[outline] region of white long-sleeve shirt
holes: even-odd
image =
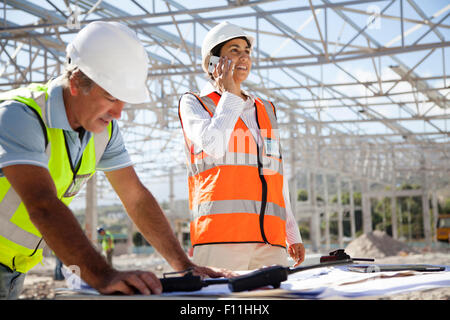
[[[194,96],[189,94],[183,96],[180,101],[180,115],[183,122],[183,129],[188,139],[193,143],[196,152],[202,150],[215,158],[223,157],[228,147],[227,143],[237,122],[240,117],[251,132],[258,144],[262,144],[256,119],[256,112],[254,107],[255,97],[245,92],[249,98],[245,101],[240,97],[228,92],[224,92],[221,97],[212,118]],[[291,207],[287,179],[283,179],[283,195],[286,207],[287,216],[286,227],[287,244],[290,245],[303,242]],[[205,96],[216,90],[211,82],[208,82],[201,92],[199,96]],[[218,139],[218,131],[225,135],[222,139]],[[284,161],[283,166],[284,172]]]

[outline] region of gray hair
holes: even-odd
[[[69,60],[65,63],[64,67],[64,71],[62,76],[63,78],[63,85],[64,89],[69,87],[69,80],[74,77],[78,84],[84,94],[88,94],[94,85],[96,83],[81,71],[78,66],[70,63],[70,58],[67,59]]]

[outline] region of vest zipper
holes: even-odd
[[[265,234],[264,227],[264,218],[267,202],[267,193],[268,189],[267,186],[267,182],[264,177],[263,172],[262,163],[260,157],[260,148],[258,144],[258,141],[255,141],[256,143],[257,150],[258,172],[262,185],[262,190],[261,207],[259,216],[260,230],[263,241],[267,244],[270,244],[267,239]],[[259,129],[260,129],[260,127],[258,119],[258,110],[255,102],[254,106],[255,108],[256,121]]]
[[[72,158],[71,157],[70,150],[68,144],[66,135],[63,130],[63,134],[65,143],[66,150],[68,157],[70,166],[73,174],[73,178],[72,181],[74,181],[78,172],[79,168],[80,170],[82,160],[83,158],[83,154],[82,154],[78,163],[79,164],[73,164]]]
[[[261,207],[259,216],[260,230],[263,240],[266,244],[270,244],[267,239],[265,235],[264,226],[264,218],[267,201],[267,183],[262,173],[262,164],[259,158],[259,146],[257,146],[258,156],[258,165],[259,177],[261,181],[262,185],[262,192]]]
[[[42,241],[43,241],[43,237],[42,236],[34,250],[29,256],[30,257],[32,256],[36,253],[40,246]]]
[[[46,126],[43,120],[38,112],[32,107],[27,105],[36,115],[41,127],[42,128],[45,140],[45,149],[46,149],[49,142],[47,132]]]

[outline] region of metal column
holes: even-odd
[[[97,207],[97,177],[95,172],[92,177],[88,181],[86,187],[86,200],[85,223],[85,231],[88,238],[96,245],[97,243],[97,229],[98,220]]]
[[[364,180],[362,183],[362,203],[363,225],[363,233],[366,234],[372,232],[372,223],[370,198],[369,194],[370,184],[368,180]]]

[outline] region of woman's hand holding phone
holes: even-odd
[[[219,60],[212,73],[216,83],[217,87],[223,92],[229,92],[234,94],[240,97],[240,88],[236,84],[233,75],[235,64],[232,60],[225,56],[221,56]]]

